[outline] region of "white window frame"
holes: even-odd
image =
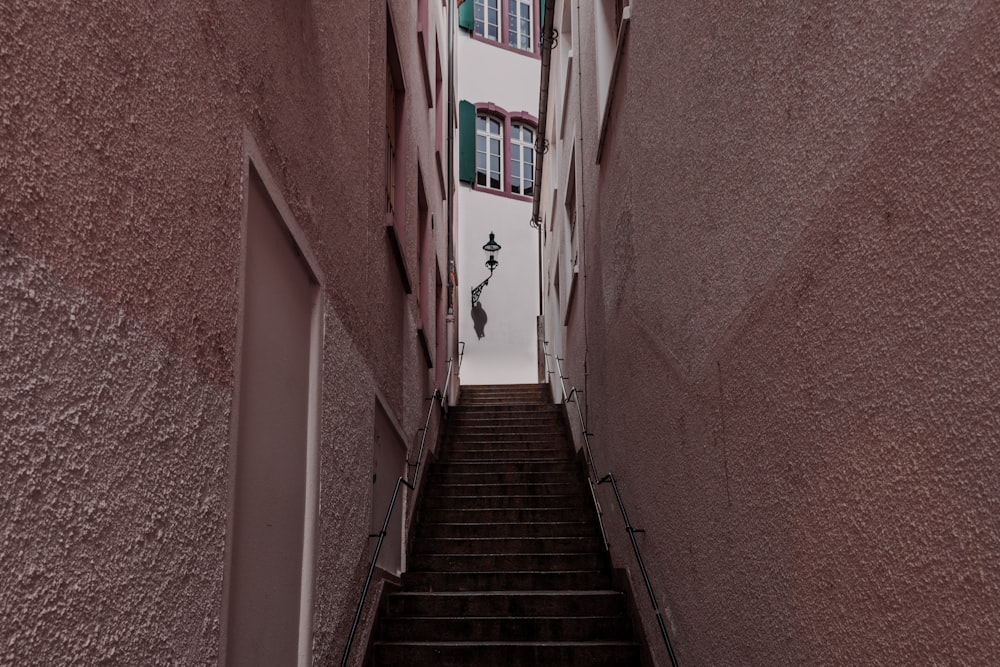
[[[502,0],[474,0],[474,33],[485,39],[498,42],[502,42],[502,25],[501,20],[503,5]],[[497,18],[496,24],[489,24],[489,10],[495,9]],[[489,29],[493,25],[496,29],[496,37],[489,36]],[[479,17],[480,10],[482,13],[482,20]]]
[[[506,39],[507,45],[520,51],[533,52],[534,14],[534,0],[505,0],[506,8],[505,16],[507,20]],[[510,41],[512,34],[510,28],[511,16],[515,20],[514,43]],[[527,22],[527,34],[521,29],[525,21]],[[522,16],[522,11],[526,8],[527,16]],[[526,46],[522,45],[526,37]]]
[[[481,112],[477,114],[476,129],[476,186],[502,192],[504,191],[504,121],[488,113]],[[496,155],[499,163],[499,170],[495,173],[500,186],[496,187],[490,184],[494,173],[491,167],[493,154],[490,149],[491,144],[494,139],[498,144],[498,151]],[[484,172],[480,168],[480,155],[485,155],[485,183],[479,181]],[[498,124],[499,130],[495,133],[490,130],[490,122]],[[485,150],[480,150],[479,142],[482,136],[485,144]],[[480,127],[480,120],[485,121],[485,127]]]
[[[537,132],[535,128],[525,123],[512,121],[511,126],[510,153],[511,165],[511,194],[526,196],[532,196],[534,187],[535,151],[535,139]],[[532,189],[532,193],[525,192],[525,173],[529,174],[528,180]],[[517,164],[517,169],[519,184],[515,190],[514,176],[515,172],[514,165]],[[524,131],[530,132],[532,139],[526,142],[522,137]],[[531,155],[529,168],[525,170],[525,154]]]

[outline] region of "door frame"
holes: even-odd
[[[226,531],[222,599],[220,618],[220,665],[226,665],[229,628],[229,610],[231,599],[231,575],[235,509],[235,499],[243,361],[249,190],[252,173],[258,177],[316,284],[312,309],[309,361],[304,519],[297,661],[298,667],[308,667],[312,661],[313,612],[317,534],[319,510],[319,457],[322,357],[325,316],[324,301],[325,279],[316,256],[312,252],[306,235],[295,219],[282,195],[277,181],[267,166],[259,146],[248,129],[244,127],[240,176],[241,194],[240,249],[238,280],[238,301],[232,401],[228,458]]]

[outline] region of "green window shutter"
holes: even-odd
[[[459,27],[464,29],[470,32],[474,32],[474,0],[464,0],[464,2],[460,1],[458,8],[458,21]]]
[[[540,33],[544,34],[545,22],[544,24],[545,14],[545,9],[547,0],[540,0],[539,4],[540,8],[539,31]]]
[[[476,111],[475,105],[463,99],[459,105],[459,180],[468,183],[473,183],[476,175]],[[471,0],[467,0],[467,4],[471,4]]]

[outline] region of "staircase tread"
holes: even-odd
[[[504,527],[512,528],[529,526],[534,527],[560,527],[565,526],[586,527],[589,532],[593,526],[583,522],[499,522],[426,522],[420,528],[457,527],[469,528],[484,527],[495,527],[499,530]],[[585,534],[553,535],[542,534],[536,535],[520,535],[514,536],[498,534],[494,535],[482,535],[473,537],[455,536],[440,536],[428,535],[423,532],[421,533],[426,539],[463,541],[470,540],[497,540],[504,539],[537,540],[555,539],[560,540],[577,540],[587,537],[591,537],[596,533],[590,532]]]
[[[510,526],[570,526],[568,525],[592,527],[591,522],[585,521],[553,521],[549,522],[539,521],[517,521],[495,522],[458,522],[450,521],[436,522],[428,521],[423,524],[423,527],[461,526],[466,527],[497,526],[495,527]],[[463,538],[435,538],[438,539],[465,539]],[[576,537],[574,536],[563,536],[566,537]]]
[[[409,620],[432,621],[540,621],[547,622],[557,620],[580,621],[602,619],[613,619],[620,618],[616,615],[601,614],[572,615],[568,614],[530,615],[428,615],[405,614],[407,615],[394,615],[386,618],[398,621]]]
[[[495,552],[473,553],[458,553],[427,551],[417,552],[421,555],[434,556],[434,555],[445,556],[451,558],[477,558],[482,559],[488,557],[503,557],[507,558],[524,557],[543,557],[550,559],[563,556],[578,556],[585,555],[590,556],[594,555],[593,549],[584,551],[568,552],[541,552],[537,551],[525,552]],[[478,538],[470,538],[470,541]]]
[[[529,498],[538,499],[542,498],[546,499],[563,498],[577,498],[580,494],[477,494],[475,495],[459,495],[443,496],[443,498],[453,499],[476,498]]]
[[[409,569],[402,573],[400,590],[388,591],[370,646],[380,661],[393,664],[494,665],[543,661],[554,664],[637,664],[640,646],[633,635],[625,591],[614,588],[607,552],[599,538],[594,507],[575,455],[562,406],[555,405],[543,384],[462,386],[459,403],[449,415],[436,461],[430,466],[410,549]]]
[[[525,640],[503,641],[431,641],[411,640],[387,641],[375,640],[374,645],[401,645],[424,646],[462,647],[480,646],[485,647],[526,647],[549,646],[555,647],[582,646],[592,646],[596,645],[626,647],[634,647],[638,643],[633,640],[601,640],[572,640],[566,641],[544,640],[535,641]]]
[[[613,596],[624,596],[623,592],[612,589],[570,590],[505,590],[459,591],[396,591],[388,594],[394,596],[431,596],[454,597],[483,596],[496,596],[500,597],[509,596],[575,597],[600,595]]]
[[[560,574],[589,574],[598,573],[603,574],[604,570],[600,568],[592,568],[594,569],[576,570],[478,570],[473,571],[451,570],[430,570],[410,571],[426,575],[428,574],[454,576],[470,575],[485,576],[506,576],[528,574],[547,575]]]

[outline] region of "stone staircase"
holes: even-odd
[[[549,400],[544,386],[536,385],[463,386],[460,404],[452,409],[438,461],[429,467],[415,538],[401,590],[385,596],[368,655],[370,665],[494,666],[531,665],[640,665],[640,646],[634,639],[623,592],[615,590],[585,478],[574,461],[561,413]]]

